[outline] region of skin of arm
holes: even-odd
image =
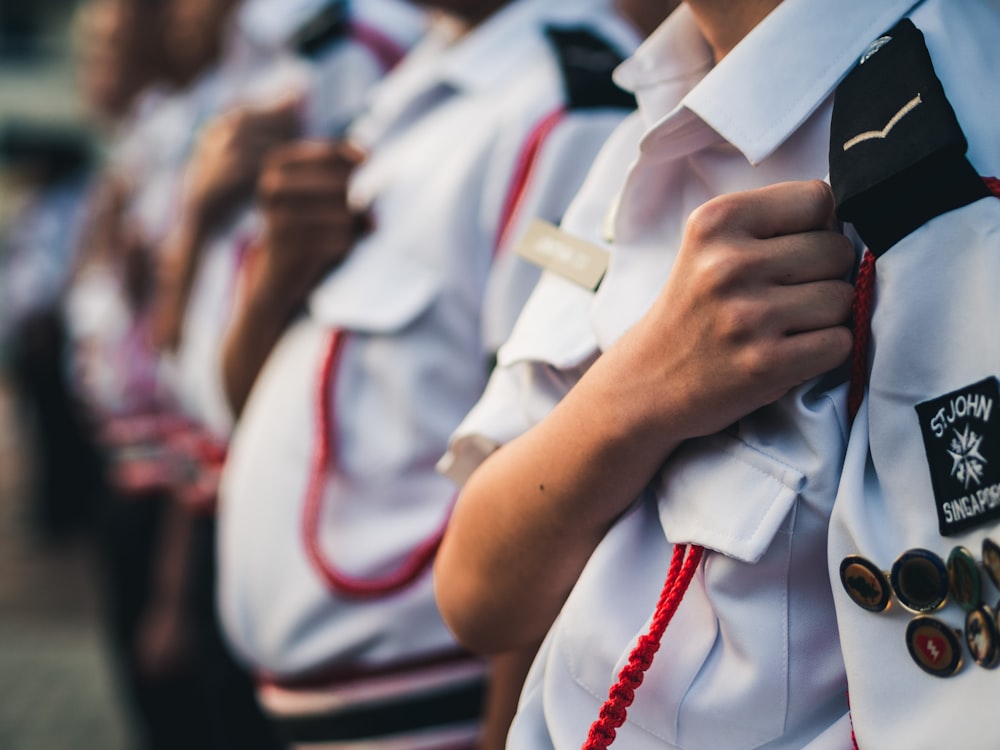
[[[465,484],[436,562],[436,595],[445,620],[466,647],[487,654],[540,642],[596,546],[684,439],[715,433],[796,386],[841,364],[849,354],[852,338],[847,326],[852,289],[843,279],[855,260],[849,240],[834,231],[833,197],[827,184],[811,181],[776,185],[714,198],[691,214],[672,274],[648,313],[596,362],[546,419],[490,456]]]
[[[135,648],[139,667],[150,679],[163,679],[183,668],[192,656],[193,640],[190,605],[188,601],[189,569],[194,519],[190,510],[169,499],[165,503],[158,537],[156,541],[155,563],[151,583],[150,599],[144,611],[136,636]]]
[[[247,205],[252,197],[265,153],[294,137],[299,129],[300,100],[292,97],[267,106],[238,108],[219,116],[205,128],[186,169],[184,205],[175,229],[168,239],[158,271],[154,313],[154,329],[157,342],[163,348],[174,350],[179,346],[184,315],[203,250],[211,236],[225,226],[240,206]]]
[[[258,373],[289,322],[315,286],[351,250],[358,238],[370,228],[370,220],[347,205],[347,189],[350,175],[365,157],[357,148],[345,142],[303,141],[278,148],[268,156],[258,187],[259,206],[265,222],[261,240],[252,249],[244,275],[243,293],[227,332],[223,350],[223,384],[232,409],[237,415],[241,412]]]
[[[477,750],[504,750],[510,725],[515,715],[522,687],[540,644],[534,644],[526,648],[497,654],[490,659],[490,682],[484,706],[484,718],[482,735],[477,746]]]

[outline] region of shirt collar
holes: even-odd
[[[724,139],[741,151],[750,163],[758,164],[775,151],[824,102],[872,41],[920,2],[911,0],[786,0],[746,36],[718,65],[711,69],[711,55],[686,5],[675,12],[619,72],[619,82],[633,87],[647,116],[655,123],[643,140],[643,149],[690,150],[714,139]],[[704,133],[706,123],[715,135]]]

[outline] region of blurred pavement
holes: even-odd
[[[86,541],[46,545],[32,535],[26,490],[31,482],[30,457],[26,448],[24,415],[18,415],[10,388],[0,374],[0,750],[126,750],[130,747],[126,721],[116,697],[109,666],[104,658],[99,621],[99,594]]]

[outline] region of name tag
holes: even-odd
[[[531,224],[518,246],[516,251],[519,256],[545,270],[552,272],[577,284],[591,291],[596,291],[607,270],[610,254],[606,250],[563,232],[549,223],[536,219]]]

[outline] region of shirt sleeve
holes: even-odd
[[[521,361],[495,369],[481,398],[452,435],[448,451],[438,463],[438,471],[462,486],[477,467],[496,449],[526,432],[539,422],[559,403],[594,360],[593,358],[579,367],[562,370],[541,362]]]

